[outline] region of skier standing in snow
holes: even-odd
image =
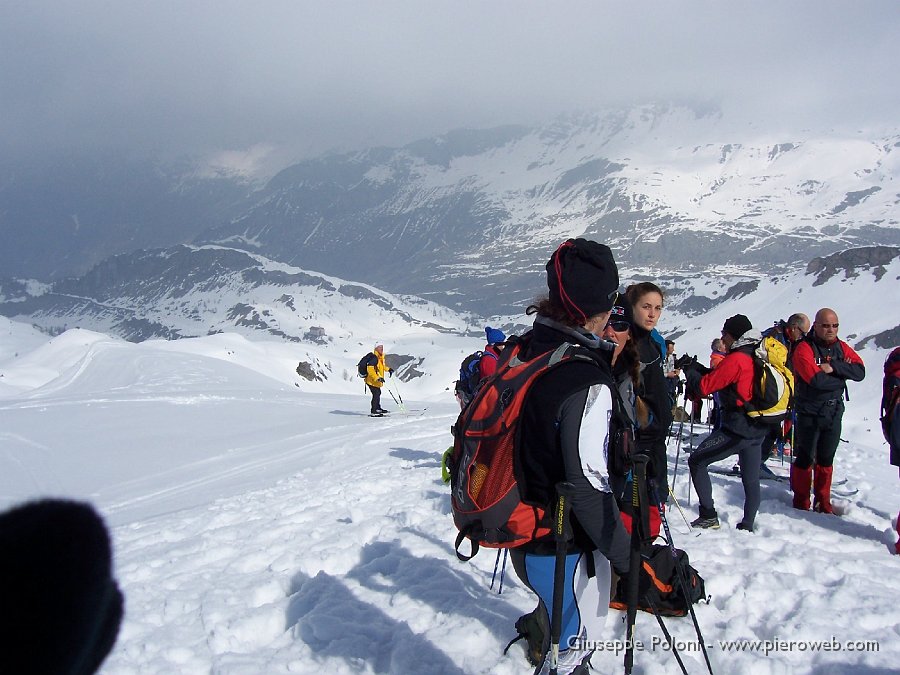
[[[483,380],[496,372],[499,359],[506,337],[504,333],[498,329],[487,326],[485,328],[486,340],[486,344],[481,358],[478,365],[479,371],[479,379]]]
[[[555,500],[555,485],[564,480],[575,486],[571,501],[571,518],[574,535],[567,557],[565,588],[573,590],[565,594],[558,673],[588,673],[591,651],[583,641],[599,641],[609,601],[610,563],[620,576],[628,572],[630,546],[610,486],[605,454],[614,383],[608,364],[612,346],[599,337],[606,327],[617,292],[618,272],[610,250],[604,245],[580,238],[568,240],[555,251],[547,265],[549,295],[528,308],[527,314],[536,314],[532,335],[523,359],[528,360],[568,343],[590,350],[606,350],[599,355],[603,363],[576,359],[543,375],[532,385],[521,411],[523,498],[530,503],[549,503]],[[542,625],[549,628],[554,585],[555,545],[552,535],[509,550],[517,576],[540,598],[536,612]],[[549,658],[545,658],[541,674],[549,671]]]
[[[805,314],[801,313],[795,313],[790,316],[786,323],[783,333],[786,339],[785,345],[788,347],[788,359],[787,363],[789,367],[791,366],[793,355],[796,348],[807,335],[811,326],[810,318]]]
[[[680,381],[681,372],[675,365],[677,358],[675,351],[675,342],[671,340],[665,340],[666,354],[663,367],[666,380],[667,390],[672,401],[676,402],[679,395],[679,389],[681,385],[681,379]]]
[[[862,381],[865,376],[865,366],[858,354],[846,343],[838,338],[838,316],[832,309],[822,308],[816,314],[812,332],[794,350],[792,362],[796,385],[795,409],[796,413],[794,459],[791,469],[791,482],[794,509],[809,510],[811,485],[814,493],[813,509],[825,513],[834,513],[830,498],[834,456],[840,439],[847,380]]]
[[[383,345],[380,344],[375,346],[372,354],[375,358],[367,365],[365,383],[370,391],[371,395],[371,410],[370,414],[374,416],[379,416],[389,412],[385,409],[380,405],[381,389],[385,383],[385,375],[392,375],[393,369],[386,367],[384,351]]]
[[[752,328],[750,320],[742,314],[736,314],[725,321],[721,335],[728,353],[714,370],[707,369],[689,357],[683,357],[679,364],[687,375],[687,392],[692,395],[705,396],[719,391],[721,425],[690,455],[689,464],[691,478],[699,500],[699,517],[691,523],[693,527],[718,529],[720,525],[714,503],[708,469],[710,464],[735,454],[739,456],[741,475],[745,496],[743,520],[737,524],[737,529],[752,531],[760,500],[759,469],[759,449],[766,430],[747,416],[744,410],[745,402],[751,400],[753,393],[754,363],[751,355],[761,340],[761,334]]]
[[[641,362],[641,381],[637,394],[649,406],[650,420],[646,428],[638,429],[636,433],[636,449],[649,456],[647,476],[655,479],[660,497],[664,500],[668,490],[666,438],[672,421],[672,409],[674,402],[668,394],[664,368],[664,356],[666,349],[663,338],[656,329],[663,307],[664,297],[663,292],[657,285],[650,282],[642,282],[629,286],[626,290],[627,300],[631,303],[634,319],[632,334]]]
[[[603,338],[615,345],[611,360],[613,376],[621,397],[625,413],[632,430],[647,426],[649,419],[649,413],[646,405],[636,394],[641,382],[640,367],[640,358],[632,336],[633,316],[631,305],[621,296],[613,305],[609,320],[602,334]],[[611,475],[610,479],[617,499],[622,500],[626,482],[625,475]]]

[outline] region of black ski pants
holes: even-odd
[[[832,466],[841,435],[842,425],[843,405],[841,401],[826,406],[822,413],[812,414],[798,412],[794,434],[795,441],[794,456],[794,464],[801,469],[807,469],[814,464],[824,467]]]
[[[761,460],[763,463],[773,456],[776,444],[782,435],[782,426],[780,425],[774,425],[769,429],[764,438],[761,445]]]
[[[381,389],[382,388],[367,384],[372,396],[371,403],[371,413],[373,414],[378,413],[381,409],[380,401],[381,393]]]
[[[698,495],[702,513],[715,513],[711,482],[708,470],[709,465],[733,455],[738,454],[745,497],[743,522],[749,526],[753,525],[760,503],[760,485],[759,481],[760,463],[760,450],[765,431],[761,430],[759,434],[750,438],[741,437],[724,430],[720,429],[715,431],[690,455],[689,464],[692,482]]]

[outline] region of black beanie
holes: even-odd
[[[614,303],[611,308],[611,314],[609,318],[609,322],[616,321],[626,321],[630,326],[634,326],[633,311],[631,303],[627,301],[624,295],[621,295]]]
[[[722,331],[727,333],[733,337],[736,340],[740,339],[744,334],[753,327],[749,319],[745,315],[737,314],[725,320]]]
[[[0,579],[3,583],[0,619],[0,673],[60,673],[83,675],[96,672],[115,643],[124,610],[122,593],[112,575],[112,553],[108,531],[97,512],[89,504],[60,500],[45,500],[22,505],[0,515]]]
[[[581,238],[568,240],[559,246],[546,265],[548,286],[552,303],[564,308],[573,319],[583,326],[591,316],[610,310],[616,297],[619,284],[618,270],[611,251],[608,246]]]

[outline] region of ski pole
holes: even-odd
[[[656,618],[666,640],[683,674],[684,675],[689,675],[680,654],[676,647],[676,643],[673,639],[664,622],[657,606],[653,601],[648,598],[650,606]]]
[[[402,397],[399,391],[399,388],[394,385],[394,386],[396,390],[397,398],[398,396],[401,406],[403,403]]]
[[[695,628],[703,655],[710,675],[714,675],[704,641],[688,590],[688,585],[684,575],[684,571],[680,563],[664,510],[659,505],[655,485],[651,482],[650,487],[654,494],[654,498],[658,505],[660,519],[666,534],[667,543],[673,558],[674,565],[682,592],[685,600]]]
[[[556,485],[557,499],[557,506],[554,527],[556,546],[556,553],[554,574],[553,601],[551,620],[550,675],[557,675],[558,669],[563,608],[568,543],[570,536],[569,520],[570,500],[575,487],[569,482],[561,482]]]
[[[783,469],[784,463],[784,447],[783,428],[782,433],[776,441],[776,449],[780,456],[780,462]]]
[[[624,659],[624,670],[626,675],[631,675],[634,663],[635,629],[636,617],[640,591],[640,577],[642,565],[642,552],[643,546],[642,535],[645,525],[646,508],[642,511],[641,491],[645,489],[647,456],[639,453],[633,456],[632,495],[631,553],[630,557],[626,604],[626,651]]]
[[[494,567],[490,586],[490,590],[493,590],[494,585],[497,573],[502,551],[501,549],[498,549]]]
[[[393,377],[391,377],[391,382],[393,385],[394,390],[396,390],[396,398],[394,398],[394,393],[391,391],[391,387],[387,387],[389,392],[394,399],[398,406],[401,411],[406,411],[406,407],[401,396],[399,391],[399,387],[393,382]]]
[[[504,548],[505,549],[498,549],[490,586],[490,590],[493,590],[502,552],[503,562],[500,572],[498,591],[498,595],[502,594],[502,590],[508,553],[508,549]]]
[[[790,463],[793,464],[795,455],[795,431],[797,416],[796,418],[796,413],[792,408],[791,413],[791,450]]]
[[[673,487],[677,476],[678,466],[682,442],[683,416],[679,424],[679,429],[677,434],[676,447],[676,459],[674,467],[673,475],[671,483]],[[676,406],[676,412],[677,410],[677,405]]]
[[[691,534],[693,531],[687,518],[672,490],[670,486],[669,490],[669,494],[674,502],[686,525],[688,529],[687,534]],[[700,532],[695,532],[696,536],[700,536]]]
[[[671,487],[674,488],[675,480],[677,476],[680,456],[681,443],[679,439],[676,445],[676,459],[675,459],[673,475],[671,482]]]
[[[692,398],[691,403],[691,414],[689,430],[689,435],[691,439],[691,443],[693,444],[693,434],[694,418],[696,410],[696,403]],[[685,392],[685,400],[687,400],[687,395]]]

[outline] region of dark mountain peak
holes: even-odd
[[[889,246],[867,246],[840,251],[827,256],[814,258],[807,265],[807,274],[817,276],[813,285],[820,285],[842,271],[846,278],[857,276],[861,271],[872,270],[878,279],[885,273],[885,266],[895,259],[900,256],[900,248]]]

